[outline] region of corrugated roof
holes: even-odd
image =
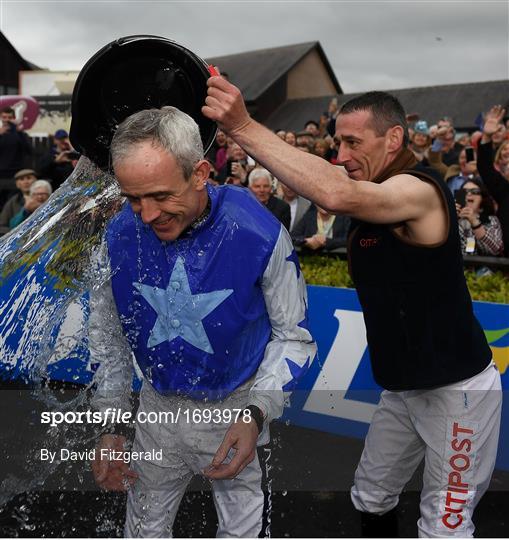
[[[495,104],[509,105],[509,80],[481,82],[391,90],[387,91],[399,99],[407,113],[418,113],[421,119],[427,120],[429,125],[435,123],[443,116],[451,116],[455,126],[461,129],[474,128],[477,115],[487,110]],[[306,121],[319,118],[321,113],[327,110],[328,105],[332,97],[337,97],[340,106],[348,100],[362,94],[355,93],[336,96],[290,100],[281,105],[268,119],[265,124],[272,129],[302,130]]]
[[[318,41],[310,42],[279,47],[262,49],[226,56],[207,58],[207,62],[216,66],[223,72],[227,72],[232,83],[240,88],[246,101],[255,101],[262,93],[283,76],[307,54],[313,49],[317,50],[332,80],[340,93],[341,88],[322,48]]]

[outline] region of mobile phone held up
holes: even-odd
[[[466,204],[466,191],[463,189],[458,189],[455,193],[454,197],[456,202],[459,206],[463,208]]]
[[[232,176],[232,164],[235,163],[236,163],[236,161],[230,160],[228,160],[226,166],[226,176],[227,178],[231,176]]]
[[[467,163],[473,161],[475,161],[475,155],[474,148],[472,147],[466,147],[465,150],[466,161]]]

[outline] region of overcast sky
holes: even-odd
[[[217,56],[270,47],[319,40],[344,91],[348,92],[505,79],[509,78],[508,0],[494,1],[369,1],[229,1],[106,1],[98,0],[78,1],[48,1],[0,0],[0,28],[24,58],[42,67],[55,70],[79,70],[98,49],[118,37],[135,34],[153,34],[168,37],[186,46],[202,57]]]

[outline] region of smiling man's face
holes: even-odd
[[[206,186],[210,165],[204,160],[199,161],[195,166],[190,179],[186,180],[181,167],[177,163],[175,157],[159,146],[149,141],[144,141],[133,146],[128,156],[114,164],[114,170],[123,195],[127,197],[134,212],[139,214],[144,223],[150,225],[159,239],[163,241],[174,241],[205,209],[208,198]]]

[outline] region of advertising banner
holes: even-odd
[[[380,397],[381,389],[375,382],[372,375],[363,316],[355,290],[316,286],[308,286],[310,323],[313,334],[317,342],[319,355],[291,397],[282,420],[291,424],[350,437],[364,438]],[[97,366],[90,363],[86,345],[86,325],[88,314],[88,300],[86,295],[70,305],[59,329],[52,337],[52,348],[55,352],[48,363],[47,372],[51,379],[87,384],[91,381]],[[474,311],[482,326],[492,350],[494,360],[502,376],[502,384],[506,392],[509,388],[509,305],[474,302]],[[506,398],[503,405],[502,424],[497,462],[497,468],[509,470],[509,404]],[[11,366],[0,364],[6,374],[20,373]],[[134,382],[134,389],[139,389],[140,380]],[[15,340],[17,336],[9,335],[9,341]],[[137,368],[137,375],[142,376]]]
[[[301,382],[283,418],[297,425],[347,436],[364,438],[366,434],[382,390],[373,379],[362,313],[355,290],[329,287],[308,286],[311,330],[318,344],[319,361],[314,363]],[[480,302],[474,302],[474,311],[483,328],[493,353],[494,360],[502,376],[502,383],[505,397],[509,388],[509,305]],[[503,402],[501,431],[497,462],[497,468],[509,470],[509,404],[507,398]]]

